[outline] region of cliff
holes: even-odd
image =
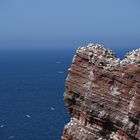
[[[88,46],[79,48],[76,53],[73,59],[71,67],[69,70],[69,73],[66,80],[64,97],[65,103],[71,118],[70,122],[65,126],[63,131],[62,140],[140,140],[140,49],[133,51],[128,53],[123,60],[116,58],[115,54],[111,50],[107,49],[100,45],[89,44]]]

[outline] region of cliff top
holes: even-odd
[[[78,48],[77,53],[79,55],[86,55],[84,56],[88,58],[84,58],[87,59],[91,62],[94,63],[96,59],[100,59],[100,61],[104,61],[104,66],[110,67],[113,66],[123,65],[130,64],[140,64],[140,48],[127,53],[125,56],[125,58],[121,60],[121,59],[116,57],[115,52],[114,52],[108,48],[106,48],[102,45],[98,44],[93,44],[91,43],[86,46]],[[105,64],[106,62],[106,66]]]

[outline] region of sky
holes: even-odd
[[[73,42],[77,45],[81,45],[85,43],[92,42],[100,43],[109,45],[116,44],[124,44],[124,46],[130,45],[130,43],[132,47],[133,44],[138,46],[140,43],[140,0],[58,0],[0,0],[0,42],[9,42],[27,41],[32,42],[36,41],[53,42],[58,43],[63,42]]]

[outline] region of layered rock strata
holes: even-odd
[[[72,63],[68,76],[66,80],[65,91],[64,97],[66,106],[69,112],[71,119],[70,121],[64,128],[62,140],[139,140],[140,138],[140,48],[127,54],[123,60],[118,59],[115,55],[111,50],[107,49],[100,45],[89,44],[88,46],[79,48],[76,53],[73,59]]]

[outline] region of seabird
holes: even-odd
[[[30,115],[26,115],[26,117],[31,118],[31,116]]]
[[[54,111],[56,109],[53,107],[49,108]]]

